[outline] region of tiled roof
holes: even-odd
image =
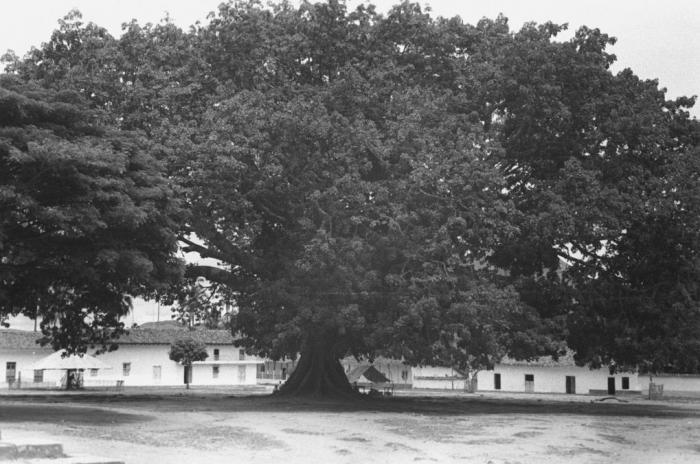
[[[507,357],[503,358],[499,364],[503,365],[516,366],[550,367],[572,367],[576,366],[574,359],[574,353],[569,350],[564,355],[560,355],[556,361],[550,356],[545,356],[532,360],[517,360]]]
[[[23,350],[44,350],[48,352],[52,351],[50,347],[43,347],[37,343],[37,340],[42,337],[42,334],[37,332],[27,331],[12,329],[2,329],[0,332],[0,349]]]
[[[165,321],[151,322],[147,322],[139,325],[138,328],[141,329],[169,329],[167,328],[176,329],[181,329],[184,327],[180,323],[175,320],[163,320]]]
[[[230,331],[224,330],[198,329],[190,330],[184,327],[176,328],[171,327],[165,328],[139,328],[129,329],[129,333],[122,336],[117,340],[118,344],[130,345],[137,344],[165,344],[170,345],[173,341],[183,338],[190,338],[203,343],[211,345],[230,345],[234,344],[234,338]]]
[[[174,341],[181,338],[190,338],[209,345],[234,345],[234,336],[227,330],[196,329],[190,330],[184,327],[173,326],[169,323],[161,326],[149,325],[147,329],[139,327],[128,330],[128,334],[124,334],[115,342],[125,345],[145,344],[152,345],[169,345]],[[44,350],[48,352],[54,351],[48,346],[43,348],[35,341],[42,337],[41,333],[3,328],[0,332],[0,349],[21,350]]]

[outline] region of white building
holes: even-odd
[[[39,383],[44,382],[43,373],[38,373],[36,378],[34,373],[29,367],[41,359],[49,355],[53,352],[51,349],[42,347],[35,342],[42,335],[34,332],[6,329],[0,330],[0,388],[7,388],[11,386],[18,386],[24,382]]]
[[[692,397],[696,398],[700,397],[700,374],[684,374],[663,373],[659,374],[653,374],[650,378],[649,374],[639,374],[639,382],[643,395],[648,396],[649,392],[649,386],[652,381],[657,386],[663,386],[663,397]]]
[[[428,366],[418,366],[412,368],[412,388],[417,389],[465,390],[465,378],[452,368],[448,367]]]
[[[586,394],[601,395],[640,394],[641,390],[637,373],[633,372],[610,374],[608,368],[598,369],[576,366],[571,355],[566,355],[555,361],[549,357],[543,357],[534,361],[520,361],[505,359],[491,370],[484,370],[477,373],[477,391],[539,393]],[[452,369],[443,367],[415,367],[413,374],[413,388],[448,389],[461,390],[465,388],[464,378]]]
[[[478,389],[482,391],[493,391],[547,393],[582,394],[605,395],[636,394],[640,392],[637,372],[627,372],[611,374],[607,368],[593,369],[586,367],[576,366],[572,356],[565,356],[556,361],[546,356],[535,361],[523,361],[507,360],[495,366],[493,370],[488,370],[477,373]]]
[[[397,388],[410,388],[413,381],[412,376],[413,368],[399,360],[382,357],[378,357],[370,364],[383,375]],[[355,369],[360,366],[369,364],[367,360],[358,360],[351,356],[343,359],[341,363],[347,376]]]
[[[98,355],[98,359],[109,365],[112,369],[83,372],[84,386],[115,386],[117,381],[126,386],[176,386],[185,384],[185,367],[169,359],[169,349],[172,342],[180,338],[192,338],[206,344],[209,357],[205,361],[194,362],[190,376],[190,385],[255,385],[257,366],[263,362],[257,358],[246,356],[245,351],[234,346],[234,339],[230,332],[223,330],[188,329],[171,323],[153,323],[132,329],[118,340],[119,349]],[[51,354],[51,350],[40,347],[34,342],[41,334],[12,330],[0,330],[0,369],[5,369],[0,387],[19,386],[20,381],[23,387],[33,383],[45,386],[59,382],[65,372],[55,371],[34,372],[31,367],[36,361]]]

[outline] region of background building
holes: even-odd
[[[234,346],[234,339],[229,331],[200,329],[189,330],[171,321],[159,323],[151,323],[132,329],[119,339],[119,349],[98,355],[98,359],[109,365],[110,369],[91,370],[82,373],[84,386],[111,386],[119,382],[126,386],[176,386],[185,384],[185,370],[183,366],[169,359],[170,344],[176,339],[190,337],[207,345],[208,359],[193,363],[190,385],[253,385],[257,383],[256,378],[257,366],[263,362],[257,358],[247,356],[244,350]],[[58,386],[66,371],[34,371],[31,365],[54,352],[49,348],[42,348],[35,342],[41,335],[36,332],[13,330],[0,330],[0,367],[3,371],[0,387],[41,386]]]

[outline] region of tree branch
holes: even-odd
[[[235,290],[241,290],[246,285],[246,281],[242,278],[227,270],[212,266],[200,265],[188,265],[185,270],[185,276],[190,278],[203,277],[210,281],[224,285]]]
[[[191,226],[193,232],[217,249],[215,250],[190,242],[195,246],[216,254],[211,256],[233,266],[240,266],[254,272],[252,268],[255,264],[254,258],[244,253],[227,238],[210,224],[201,219]]]

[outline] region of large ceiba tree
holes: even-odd
[[[201,275],[220,286],[239,308],[232,327],[250,351],[274,358],[301,355],[297,368],[280,392],[291,394],[351,394],[338,360],[347,354],[370,357],[383,353],[416,364],[445,364],[471,372],[494,364],[507,354],[522,359],[557,351],[565,340],[583,362],[663,368],[693,364],[685,350],[698,341],[697,238],[697,125],[686,112],[690,99],[667,101],[655,81],[641,81],[629,69],[615,75],[608,69],[615,59],[605,49],[614,41],[596,29],[581,28],[568,42],[554,40],[563,26],[530,24],[514,34],[503,17],[468,26],[459,19],[432,18],[415,4],[403,3],[381,16],[369,5],[349,12],[341,2],[263,7],[257,2],[223,4],[209,22],[184,32],[167,21],[157,25],[127,24],[119,40],[93,24],[83,25],[75,14],[66,18],[48,43],[8,67],[19,79],[39,82],[44,88],[74,88],[105,114],[114,128],[145,133],[151,153],[162,160],[188,211],[179,235],[182,248],[219,261],[221,266],[190,266],[185,273],[191,280]]]

